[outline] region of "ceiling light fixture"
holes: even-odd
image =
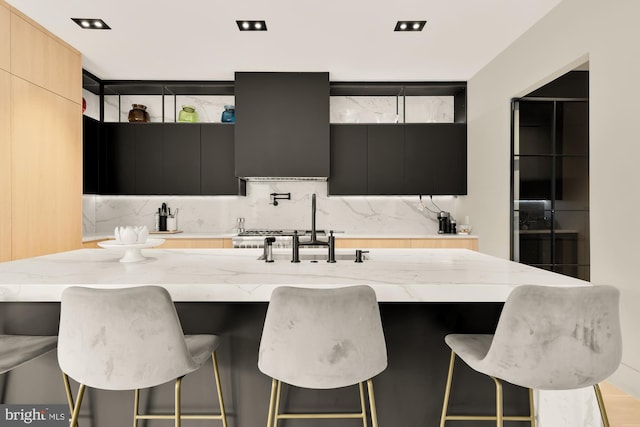
[[[398,21],[395,27],[394,31],[422,31],[427,21]]]
[[[267,31],[266,21],[262,20],[237,20],[236,22],[240,31]]]
[[[71,20],[84,29],[96,29],[107,30],[111,29],[102,19],[86,18],[71,18]]]

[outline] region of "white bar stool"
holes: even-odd
[[[608,427],[609,423],[598,383],[610,376],[620,365],[622,354],[622,345],[619,315],[619,291],[612,286],[558,287],[523,285],[515,288],[507,298],[494,335],[470,334],[450,334],[445,337],[446,344],[452,349],[440,426],[444,427],[446,421],[479,420],[490,421],[495,420],[497,427],[503,427],[503,421],[527,421],[534,427],[536,423],[533,396],[533,389],[548,390],[569,390],[593,386],[595,391],[604,425]],[[456,353],[471,368],[492,378],[496,387],[496,416],[451,415],[447,413]],[[502,380],[529,389],[530,414],[525,416],[504,416],[502,402]]]
[[[334,419],[349,418],[362,419],[363,427],[367,426],[364,386],[367,382],[372,427],[377,427],[377,417],[372,378],[386,369],[387,363],[386,346],[375,292],[369,286],[355,286],[332,289],[310,289],[284,286],[276,288],[272,293],[265,320],[259,351],[258,367],[260,371],[272,378],[272,382],[267,427],[277,427],[277,421],[284,419],[307,419],[311,418]],[[309,389],[334,389],[358,384],[359,389],[361,413],[280,413],[280,397],[283,383]]]
[[[57,336],[38,336],[16,335],[0,335],[0,374],[9,374],[12,370],[53,350],[56,348],[57,340]],[[6,390],[7,379],[5,379],[0,397],[0,402],[4,402]]]
[[[219,337],[215,335],[184,335],[172,300],[167,290],[157,286],[143,286],[130,288],[108,289],[96,289],[81,287],[66,288],[62,295],[58,350],[58,361],[64,377],[69,399],[72,403],[68,378],[72,378],[80,384],[70,423],[71,427],[76,426],[85,386],[106,390],[135,390],[134,407],[134,426],[142,419],[173,419],[176,427],[185,419],[208,419],[221,420],[223,427],[227,424],[215,350],[219,344]],[[182,414],[181,409],[181,378],[200,368],[212,358],[220,414]],[[173,414],[139,414],[139,389],[156,386],[169,381],[175,381],[175,410]]]

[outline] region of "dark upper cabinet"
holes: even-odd
[[[235,76],[235,175],[241,177],[328,177],[330,172],[329,99],[329,74],[325,72],[237,72]]]
[[[329,194],[334,195],[348,195],[367,194],[367,127],[358,125],[331,125],[331,173],[328,185]]]
[[[404,127],[396,125],[377,125],[375,126],[367,126],[368,137],[367,156],[367,177],[368,189],[367,194],[374,195],[380,195],[403,194],[404,180],[404,162],[405,160]]]
[[[467,162],[466,123],[436,123],[434,124],[410,124],[405,126],[405,194],[456,195],[463,195],[467,193]]]
[[[150,195],[158,195],[163,194],[164,186],[164,178],[163,169],[165,158],[164,151],[163,136],[164,126],[161,124],[127,124],[123,125],[133,129],[135,133],[135,194]]]
[[[100,181],[100,170],[99,166],[100,152],[100,136],[99,134],[100,122],[87,116],[83,116],[83,194],[97,194],[101,191],[99,187]]]
[[[201,162],[200,164],[201,148],[200,144],[201,138],[201,126],[196,124],[180,123],[170,123],[163,126],[164,159],[163,164],[163,194],[176,195],[191,195],[200,194]]]
[[[203,124],[201,127],[201,144],[200,163],[201,185],[201,194],[206,195],[242,195],[246,194],[246,189],[243,190],[243,182],[235,177],[234,169],[234,126],[225,124]]]
[[[329,179],[329,195],[410,195],[414,194],[437,195],[462,195],[467,193],[466,123],[430,123],[430,124],[386,125],[350,125],[336,124],[331,126],[331,175]]]
[[[104,186],[101,190],[104,194],[131,195],[136,194],[136,187],[135,183],[136,175],[135,167],[136,163],[136,136],[135,132],[138,125],[122,125],[118,123],[107,123],[103,125],[104,147],[104,161],[103,161],[105,173]]]
[[[100,194],[130,195],[246,195],[246,186],[234,176],[234,125],[221,124],[149,123],[143,124],[118,123],[104,123],[104,138],[102,146],[101,161],[105,167]]]

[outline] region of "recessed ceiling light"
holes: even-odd
[[[395,27],[394,31],[422,31],[427,21],[398,21]]]
[[[237,20],[236,22],[240,31],[267,31],[266,21],[262,20]]]
[[[111,29],[102,19],[86,18],[70,18],[78,25],[84,29],[99,29],[106,30]]]

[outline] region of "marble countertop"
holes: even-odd
[[[102,287],[135,286],[153,284],[165,286],[176,301],[267,302],[274,288],[284,285],[315,287],[335,287],[360,284],[373,286],[380,302],[481,302],[504,301],[514,287],[524,284],[535,284],[555,286],[585,286],[587,282],[465,249],[371,249],[364,263],[354,263],[355,250],[349,249],[336,250],[337,263],[303,261],[292,265],[290,250],[274,250],[276,261],[270,264],[257,260],[263,249],[142,249],[147,259],[136,263],[121,263],[122,249],[112,249],[84,249],[15,261],[0,263],[0,301],[59,301],[62,290],[71,285]],[[326,255],[326,251],[315,249],[300,249],[301,259],[316,254]]]
[[[477,235],[459,234],[404,234],[400,235],[368,234],[348,233],[340,232],[335,235],[337,239],[429,239],[448,239],[465,238],[478,239]],[[196,232],[182,232],[173,234],[151,234],[151,237],[169,239],[196,239],[219,238],[231,238],[237,235],[236,233]],[[92,233],[83,235],[83,242],[88,242],[114,238],[112,233]]]

